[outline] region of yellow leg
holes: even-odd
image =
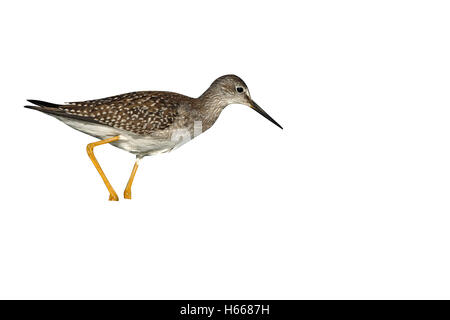
[[[124,191],[124,198],[127,199],[131,199],[131,187],[137,170],[139,163],[139,158],[137,158],[135,163],[131,174],[126,187]]]
[[[112,201],[118,201],[119,199],[116,193],[106,177],[96,158],[95,157],[93,150],[94,147],[112,142],[119,140],[119,136],[115,136],[115,137],[110,138],[92,143],[88,144],[87,147],[87,152],[89,157],[93,163],[103,180],[107,188],[110,193],[109,200]]]

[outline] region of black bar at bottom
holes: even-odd
[[[14,301],[0,301],[2,313],[16,316],[29,316],[61,319],[68,316],[82,319],[86,317],[116,317],[147,319],[152,319],[158,315],[158,319],[291,319],[309,318],[338,317],[361,319],[368,317],[375,317],[382,319],[395,316],[402,317],[408,315],[430,317],[434,315],[446,314],[448,301],[374,301],[364,300],[356,301],[346,300],[342,301],[330,300],[323,301],[313,300],[163,300],[72,300]]]

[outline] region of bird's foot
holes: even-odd
[[[115,192],[114,193],[110,193],[109,197],[109,201],[119,201],[119,198]]]
[[[124,193],[124,198],[127,199],[132,199],[131,192],[131,190],[125,190]]]

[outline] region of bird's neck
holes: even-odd
[[[223,109],[229,104],[222,99],[220,94],[215,92],[211,88],[206,91],[198,98],[196,100],[196,107],[202,115],[203,127],[203,131],[209,129],[215,122],[218,118]]]

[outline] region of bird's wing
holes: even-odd
[[[57,105],[35,100],[29,101],[43,107],[35,109],[51,114],[105,125],[143,135],[163,130],[172,125],[178,115],[179,99],[175,93],[152,91],[141,92],[133,92],[101,99],[76,102],[70,102],[64,105]]]

